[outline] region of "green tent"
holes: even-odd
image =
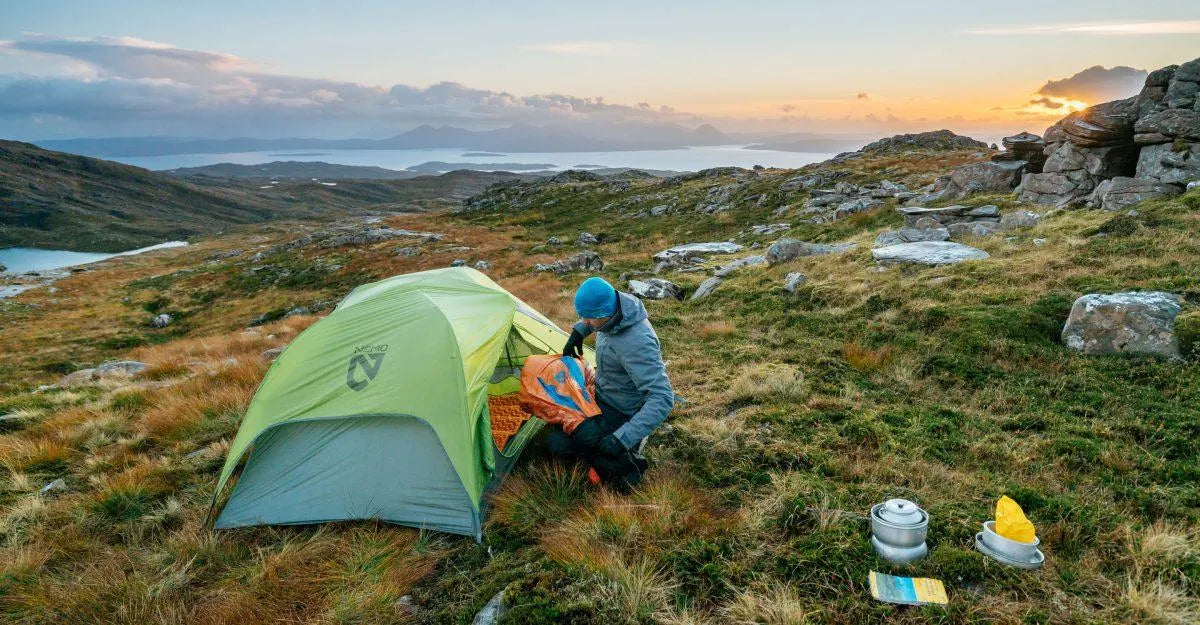
[[[486,494],[509,471],[524,446],[544,423],[529,417],[498,448],[489,413],[489,396],[512,396],[519,388],[520,367],[527,355],[559,352],[567,333],[481,273],[469,268],[449,268],[402,275],[356,288],[329,315],[300,334],[272,365],[248,408],[219,477],[214,499],[228,495],[215,522],[215,528],[369,519],[480,537]],[[231,480],[240,464],[240,476]]]

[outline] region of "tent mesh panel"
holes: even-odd
[[[488,396],[488,405],[492,435],[497,449],[503,451],[510,439],[530,417],[519,405],[518,393],[499,396]]]

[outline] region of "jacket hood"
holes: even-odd
[[[602,329],[602,331],[612,334],[619,333],[649,317],[644,306],[640,299],[630,294],[618,291],[618,300],[620,308],[620,318],[613,324]]]

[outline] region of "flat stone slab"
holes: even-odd
[[[967,206],[957,205],[932,208],[915,206],[913,207],[897,207],[897,212],[904,216],[947,215],[961,215],[970,210]]]
[[[1180,311],[1183,298],[1177,294],[1162,292],[1125,292],[1109,294],[1088,294],[1077,299],[1063,328],[1062,340],[1068,348],[1090,355],[1122,353],[1142,353],[1174,358],[1179,356],[1178,340],[1175,333],[1175,320]]]
[[[908,263],[931,265],[942,265],[989,258],[989,254],[982,250],[959,243],[944,241],[928,241],[924,242],[903,243],[872,249],[872,255],[876,261],[885,264]]]
[[[657,261],[663,261],[678,257],[692,257],[713,254],[730,254],[742,251],[744,246],[731,242],[704,242],[679,245],[660,252],[654,255],[653,259]]]

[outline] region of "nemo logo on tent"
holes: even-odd
[[[346,383],[353,391],[360,391],[368,385],[378,375],[385,353],[381,352],[362,354],[356,354],[351,358],[347,372]],[[359,370],[365,375],[365,379],[358,377]]]

